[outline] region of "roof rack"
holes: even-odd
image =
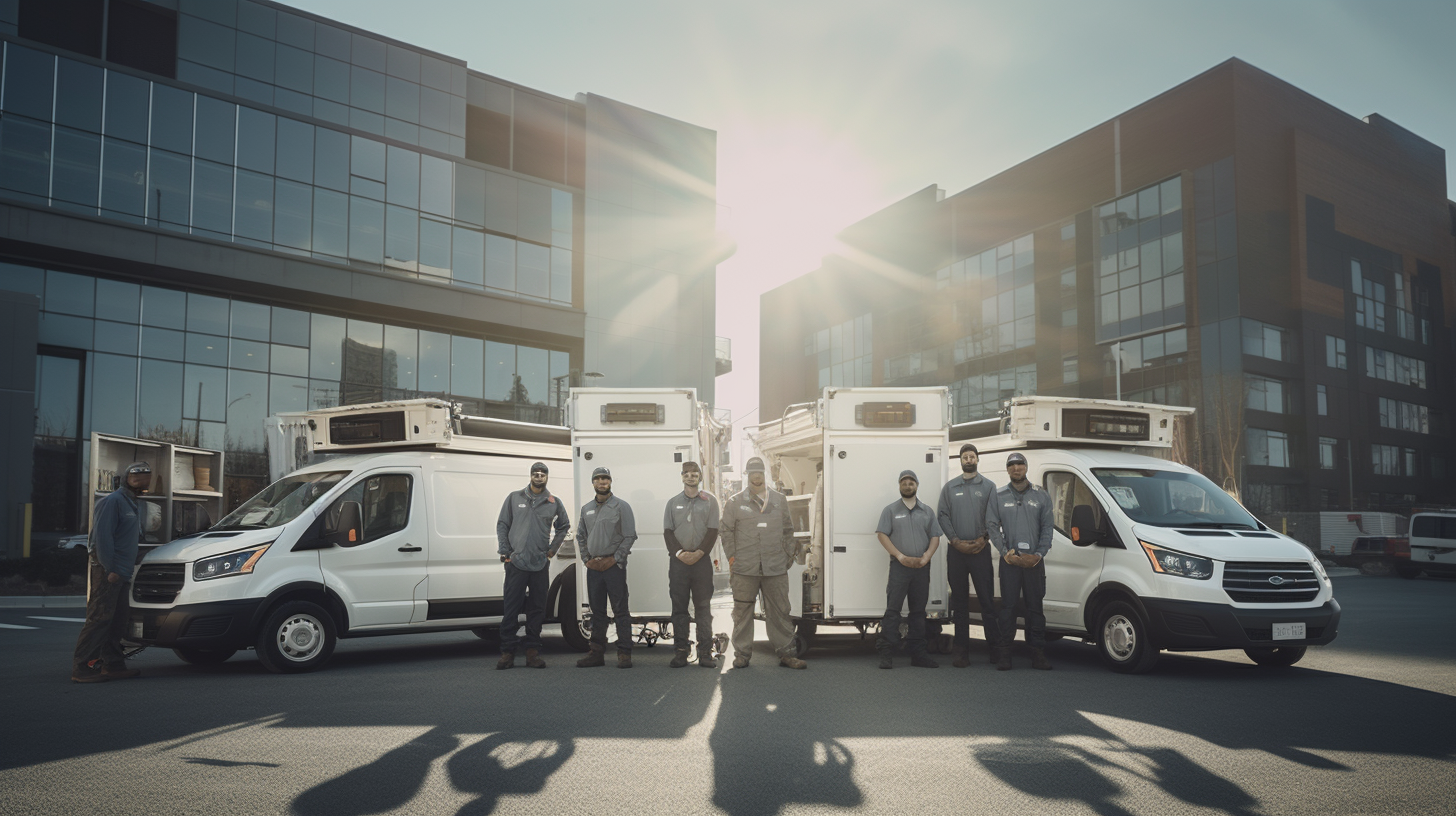
[[[341,406],[306,412],[311,451],[320,452],[357,452],[387,449],[421,449],[515,456],[553,456],[569,459],[570,431],[565,427],[466,415],[461,404],[438,399],[425,398]]]
[[[1175,418],[1194,414],[1194,408],[1113,400],[1042,396],[1021,396],[1005,401],[999,417],[953,425],[950,430],[951,442],[976,440],[978,449],[985,451],[1060,445],[1171,448],[1173,444],[1173,427]]]

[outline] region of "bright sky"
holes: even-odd
[[[1456,6],[1451,0],[1256,0],[1101,2],[894,2],[743,0],[715,3],[661,2],[425,0],[284,0],[300,8],[463,59],[473,68],[566,98],[589,91],[718,131],[718,199],[739,252],[718,268],[718,334],[733,339],[734,373],[718,379],[718,406],[731,409],[735,422],[757,423],[759,294],[816,268],[841,228],[929,184],[953,194],[1075,135],[1235,55],[1358,117],[1375,111],[1448,150],[1448,185],[1456,173]]]

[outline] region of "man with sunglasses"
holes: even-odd
[[[79,683],[94,683],[137,677],[141,670],[127,667],[120,644],[129,616],[127,589],[135,568],[141,535],[144,510],[138,496],[146,492],[151,482],[151,469],[148,463],[139,460],[126,467],[121,485],[98,501],[88,542],[88,596],[85,620],[74,651],[72,681]]]

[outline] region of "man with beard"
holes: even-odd
[[[1001,605],[998,625],[1001,641],[996,669],[1004,671],[1012,669],[1011,648],[1015,633],[1015,605],[1019,597],[1025,598],[1026,638],[1033,655],[1033,669],[1048,670],[1052,668],[1045,655],[1045,618],[1042,607],[1046,584],[1044,560],[1051,546],[1053,519],[1050,496],[1027,479],[1027,459],[1017,451],[1007,457],[1007,470],[1010,483],[998,490],[995,499],[988,503],[986,524],[991,541],[1002,556],[1000,571]]]
[[[951,607],[954,624],[953,666],[963,668],[969,665],[969,588],[974,586],[991,663],[997,663],[997,649],[1000,642],[995,601],[995,567],[986,533],[987,504],[996,494],[995,484],[978,472],[978,449],[968,442],[959,449],[962,475],[947,482],[940,493],[937,518],[939,526],[948,538],[947,569],[951,594]]]
[[[627,556],[637,537],[633,513],[628,503],[612,494],[612,478],[608,467],[596,467],[591,481],[596,496],[581,509],[577,532],[578,551],[587,569],[586,580],[592,627],[588,655],[577,662],[578,667],[605,666],[607,604],[610,599],[617,636],[617,668],[631,668],[632,637],[626,571]]]
[[[541,630],[546,614],[546,601],[549,588],[548,566],[564,539],[570,526],[568,510],[546,488],[549,472],[545,463],[537,462],[531,466],[528,486],[507,496],[500,510],[497,524],[498,552],[504,565],[503,614],[501,629],[501,654],[496,669],[513,668],[519,640],[520,614],[524,608],[526,634],[524,641],[527,668],[546,668],[545,661],[539,656]]]
[[[147,492],[151,482],[152,470],[147,462],[139,461],[126,466],[122,485],[96,502],[93,522],[88,541],[88,595],[85,619],[74,651],[72,682],[93,683],[136,677],[141,670],[127,667],[120,643],[129,619],[128,585],[133,575],[141,537],[144,508],[138,496]]]
[[[793,654],[787,571],[796,549],[792,524],[785,497],[765,484],[765,465],[761,458],[753,457],[744,465],[748,487],[728,500],[722,516],[721,535],[730,566],[730,584],[734,599],[732,641],[735,655],[733,668],[746,668],[752,658],[755,603],[762,598],[770,644],[780,657],[780,665],[794,669],[806,669],[807,663]]]
[[[698,463],[689,461],[682,464],[683,491],[667,502],[664,520],[664,537],[670,556],[669,581],[675,654],[669,666],[673,668],[685,667],[689,661],[689,620],[696,620],[699,666],[711,668],[717,667],[712,648],[711,598],[713,591],[713,571],[710,553],[717,539],[720,515],[716,497],[698,489],[703,474]],[[688,609],[690,598],[694,611],[690,619]]]
[[[904,470],[899,477],[900,498],[883,509],[876,530],[878,540],[890,556],[886,609],[877,643],[880,669],[893,669],[893,651],[900,643],[901,608],[909,597],[909,630],[906,645],[911,654],[911,666],[938,669],[938,664],[928,657],[926,637],[926,609],[930,586],[930,564],[942,534],[935,512],[917,498],[918,479],[912,470]]]

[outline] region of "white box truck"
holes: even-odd
[[[1410,518],[1409,551],[1409,563],[1396,565],[1397,574],[1407,578],[1415,578],[1422,572],[1432,576],[1456,577],[1456,512],[1429,511],[1417,513]]]
[[[574,530],[580,522],[580,509],[595,497],[591,476],[597,466],[611,470],[613,493],[631,506],[638,536],[630,552],[627,569],[628,603],[637,642],[652,647],[659,640],[672,640],[668,576],[669,556],[664,537],[663,518],[667,502],[683,490],[681,474],[684,461],[698,462],[704,477],[700,487],[722,501],[720,463],[730,437],[731,427],[717,420],[708,406],[697,399],[695,388],[572,388],[568,405],[575,498],[570,508]],[[584,652],[588,647],[590,609],[583,564],[578,558],[574,585],[577,605],[573,623],[562,618],[563,633],[572,646]],[[717,574],[728,569],[720,544],[715,544],[711,557]],[[726,634],[715,635],[715,651],[720,655],[727,644]]]
[[[1049,491],[1056,530],[1047,559],[1044,608],[1049,636],[1075,636],[1098,646],[1103,662],[1116,672],[1136,673],[1151,670],[1162,651],[1242,650],[1260,665],[1289,666],[1304,656],[1307,646],[1328,644],[1336,635],[1341,611],[1332,584],[1318,558],[1304,545],[1267,527],[1213,482],[1189,467],[1170,461],[1175,418],[1194,409],[1118,401],[1027,396],[1010,400],[1000,421],[971,423],[951,428],[952,445],[969,440],[979,448],[980,471],[1004,486],[1006,457],[1020,451],[1028,461],[1027,478]]]
[[[911,388],[825,388],[819,401],[787,408],[781,418],[758,425],[752,437],[770,470],[771,483],[786,493],[802,546],[789,574],[791,614],[796,623],[796,646],[800,656],[809,649],[820,625],[852,625],[864,635],[875,630],[884,616],[889,557],[875,534],[881,510],[899,497],[898,476],[903,469],[913,469],[920,480],[920,499],[934,508],[945,474],[951,413],[948,391],[943,387]],[[931,563],[931,589],[927,607],[927,620],[941,620],[950,615],[943,539]]]
[[[348,406],[307,412],[309,448],[320,459],[279,479],[207,530],[157,547],[139,565],[131,590],[130,637],[144,644],[172,648],[185,662],[199,664],[222,663],[241,649],[254,648],[264,666],[279,673],[315,670],[330,658],[338,638],[469,629],[484,637],[494,636],[501,622],[504,569],[497,552],[496,521],[504,496],[527,485],[530,462],[544,460],[553,470],[548,488],[565,502],[573,495],[567,428],[464,416],[455,404],[427,399]],[[565,547],[550,564],[552,609],[574,622],[573,557]]]

